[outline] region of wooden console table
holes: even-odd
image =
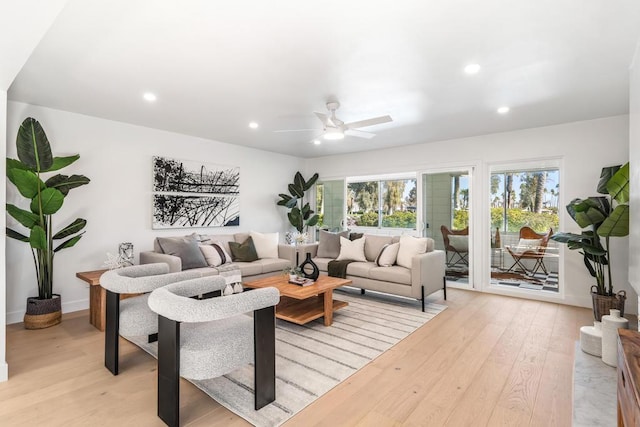
[[[618,366],[617,370],[618,374],[617,396],[618,426],[626,426],[628,427],[640,425],[640,390],[638,387],[640,384],[640,332],[624,329],[618,329]]]
[[[77,272],[76,276],[90,285],[90,323],[100,331],[104,331],[106,322],[106,291],[100,284],[100,278],[103,273],[107,271],[106,269],[82,272]],[[121,299],[128,298],[139,294],[121,294]]]

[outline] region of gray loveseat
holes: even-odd
[[[278,258],[264,258],[249,262],[235,262],[232,264],[240,267],[243,282],[281,274],[285,268],[295,265],[295,247],[283,244],[278,244]],[[168,264],[171,272],[176,272],[183,271],[183,263],[180,257],[163,253],[157,239],[154,239],[154,250],[140,253],[140,264],[159,263],[164,263]],[[200,238],[204,240],[209,239],[212,241],[220,242],[224,247],[225,251],[230,254],[229,242],[244,243],[249,236],[249,233],[237,233],[225,235],[201,235]],[[220,274],[218,268],[212,266],[189,269],[189,271],[200,271],[204,276]]]
[[[367,262],[353,262],[348,265],[346,272],[346,278],[352,281],[352,286],[365,290],[369,290],[418,299],[422,301],[424,311],[424,298],[440,289],[444,289],[444,299],[446,300],[445,264],[445,251],[434,249],[434,239],[427,238],[427,252],[416,255],[411,259],[411,268],[395,265],[385,267],[377,266],[375,261],[385,245],[400,242],[400,236],[365,235],[365,241],[364,250]],[[328,263],[334,258],[318,257],[318,243],[304,246],[304,252],[310,252],[314,263],[318,266],[321,274],[328,274]]]

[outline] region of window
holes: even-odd
[[[491,199],[491,224],[493,229],[498,229],[502,232],[508,233],[517,232],[524,226],[529,226],[540,234],[552,228],[557,231],[559,225],[558,202],[560,188],[559,183],[559,169],[542,169],[540,170],[515,170],[496,172],[492,173],[490,185]]]
[[[377,179],[355,180],[347,184],[347,214],[348,226],[387,228],[395,228],[416,229],[416,221],[417,191],[415,177],[410,178],[402,177],[391,179]]]

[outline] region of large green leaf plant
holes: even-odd
[[[304,203],[304,195],[315,183],[319,176],[316,172],[308,181],[304,179],[301,173],[297,172],[294,177],[294,182],[289,184],[288,188],[290,195],[282,193],[278,195],[281,199],[277,202],[277,205],[286,207],[290,209],[287,215],[290,223],[301,234],[306,227],[314,226],[318,223],[319,217],[310,207],[309,203]]]
[[[568,248],[572,250],[577,250],[583,255],[585,267],[596,280],[595,290],[598,295],[614,296],[611,268],[610,238],[627,236],[629,232],[629,162],[622,166],[603,167],[597,191],[604,196],[589,197],[585,199],[574,199],[566,207],[568,213],[581,228],[586,229],[579,234],[562,232],[554,234],[551,238],[556,241],[567,244]]]
[[[26,234],[7,228],[7,237],[28,243],[32,250],[38,285],[38,298],[43,299],[53,298],[53,260],[56,252],[74,246],[84,234],[79,232],[86,226],[86,219],[79,218],[54,233],[52,217],[62,207],[65,197],[71,189],[87,184],[91,181],[83,175],[70,175],[56,174],[43,181],[42,174],[59,170],[71,164],[79,159],[79,155],[64,157],[54,157],[47,137],[44,130],[38,121],[32,118],[26,118],[20,126],[16,140],[18,160],[7,158],[6,168],[7,178],[14,184],[21,195],[29,200],[29,211],[12,204],[7,204],[6,209],[9,215],[28,230]],[[60,242],[54,245],[54,240]]]

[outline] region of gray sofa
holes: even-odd
[[[278,244],[278,258],[267,258],[261,259],[251,262],[234,262],[233,264],[240,267],[243,282],[282,274],[283,270],[294,265],[296,260],[295,253],[295,247],[283,244]],[[140,252],[140,264],[159,263],[164,263],[168,264],[171,272],[177,272],[182,271],[182,261],[180,257],[166,254],[163,253],[157,239],[154,239],[154,251]],[[249,237],[249,233],[236,233],[225,235],[212,235],[200,236],[223,244],[226,251],[230,254],[229,242],[233,242],[242,243]],[[213,267],[192,268],[188,271],[198,271],[206,276],[219,274],[218,268]]]
[[[446,299],[445,264],[445,251],[434,249],[434,240],[429,238],[427,245],[427,252],[413,257],[411,269],[396,265],[385,267],[380,267],[375,264],[376,258],[384,246],[388,244],[399,242],[400,236],[366,235],[364,249],[367,262],[353,262],[348,265],[346,278],[352,281],[352,286],[365,290],[369,290],[418,299],[422,301],[424,310],[424,298],[440,289],[444,289],[444,299]],[[317,257],[318,243],[305,245],[303,251],[311,253],[313,262],[318,266],[321,273],[326,275],[328,270],[328,264],[333,258]]]

